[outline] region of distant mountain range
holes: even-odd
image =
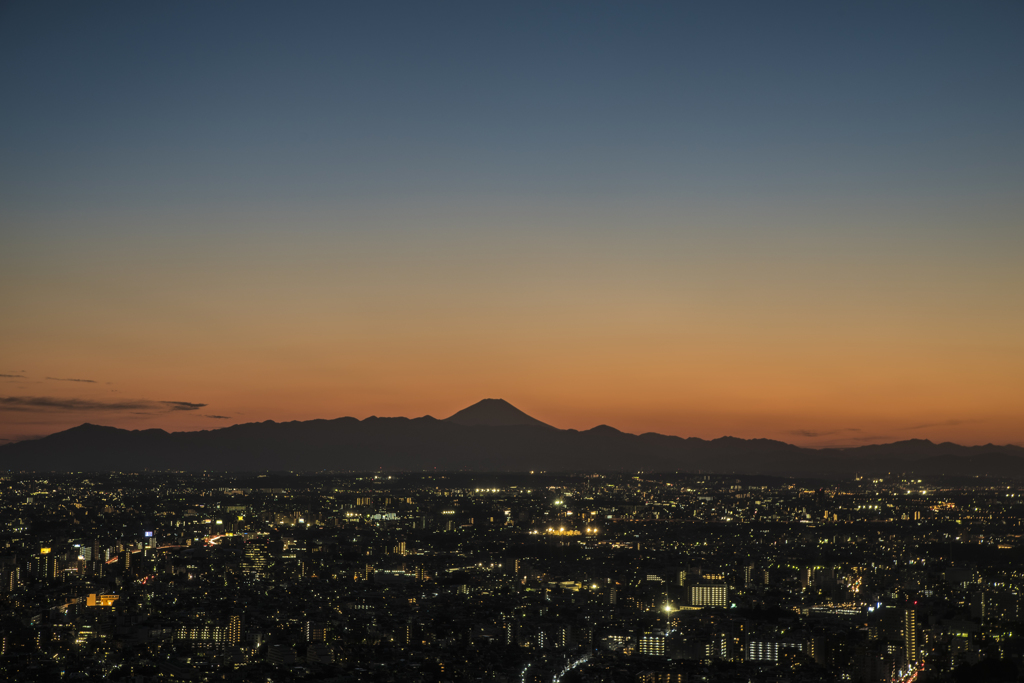
[[[710,440],[655,434],[630,435],[604,425],[583,431],[557,429],[527,415],[502,399],[486,399],[442,421],[429,416],[411,419],[399,417],[247,423],[214,430],[169,433],[160,429],[130,430],[86,424],[42,438],[0,446],[0,469],[18,471],[140,471],[144,470],[293,471],[460,471],[633,471],[733,473],[790,476],[829,476],[899,472],[921,475],[980,475],[1024,477],[1024,448],[1016,446],[971,446],[915,440],[845,449],[807,449],[775,440],[726,437]]]

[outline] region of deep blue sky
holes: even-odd
[[[325,3],[13,3],[0,14],[0,83],[4,91],[2,204],[33,207],[44,201],[74,204],[287,201],[420,194],[524,196],[656,195],[846,195],[853,192],[933,199],[953,186],[989,197],[1018,192],[1024,113],[1024,7],[1019,3]]]

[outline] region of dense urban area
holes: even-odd
[[[749,681],[1014,681],[1021,675],[1024,646],[1024,550],[1021,543],[1024,485],[992,478],[853,478],[837,481],[689,474],[293,474],[144,473],[5,474],[0,522],[1,677],[11,680],[212,681],[486,681],[514,683]]]

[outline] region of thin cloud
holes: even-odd
[[[0,397],[0,409],[19,411],[57,410],[74,411],[123,411],[145,409],[151,409],[155,406],[153,401],[138,400],[115,402],[109,402],[81,399],[70,399],[50,397]]]
[[[98,383],[94,380],[88,379],[66,378],[46,377],[45,379],[53,381],[69,382],[88,383]]]
[[[231,419],[231,418],[227,416],[215,415],[211,415],[207,414],[205,415],[201,415],[204,417],[214,419]]]
[[[168,406],[170,411],[193,411],[207,406],[207,404],[173,401],[160,401],[159,403]]]
[[[25,376],[21,374],[0,374],[0,378],[24,378]]]
[[[199,410],[208,404],[173,401],[130,400],[120,401],[101,401],[85,399],[13,396],[15,397],[0,397],[0,410],[27,412],[56,411],[87,412],[167,412]]]
[[[982,422],[984,420],[976,419],[951,419],[943,421],[912,426],[903,428],[906,430],[915,430],[938,427],[953,426],[978,423]]]
[[[828,436],[850,432],[858,432],[863,431],[859,428],[843,428],[827,431],[805,430],[793,430],[785,432],[787,434],[793,436],[800,436],[814,438]]]

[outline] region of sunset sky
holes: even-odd
[[[448,415],[482,398],[500,397],[556,427],[586,429],[602,423],[632,432],[773,438],[808,446],[846,446],[918,438],[971,444],[1024,442],[1024,2],[724,2],[4,3],[0,12],[0,440],[34,438],[86,422],[131,428],[210,429],[243,422],[340,417]]]

